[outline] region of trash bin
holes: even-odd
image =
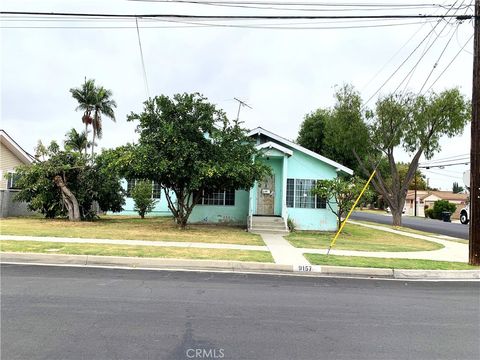
[[[442,218],[444,222],[451,222],[451,217],[452,213],[447,211],[443,211],[445,212],[442,212]]]

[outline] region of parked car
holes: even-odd
[[[470,220],[470,209],[468,204],[466,207],[461,210],[460,215],[460,222],[463,224],[468,224]]]

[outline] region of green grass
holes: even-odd
[[[416,251],[424,251],[437,250],[443,247],[441,244],[400,235],[347,223],[335,244],[335,249],[363,251],[384,251],[393,252]],[[298,231],[290,234],[285,237],[293,246],[301,248],[328,248],[335,233],[331,232],[316,232]]]
[[[315,265],[347,266],[352,267],[379,268],[409,269],[440,270],[480,270],[480,267],[476,266],[472,266],[465,263],[427,260],[405,259],[383,258],[365,257],[328,255],[318,254],[304,254],[308,261]]]
[[[39,253],[60,254],[93,255],[113,256],[136,257],[187,259],[229,260],[259,262],[274,262],[270,252],[266,251],[256,251],[225,249],[182,248],[176,247],[131,246],[126,245],[85,244],[25,241],[4,240],[0,242],[0,250],[3,252]]]
[[[10,218],[3,219],[0,223],[0,231],[2,235],[16,235],[43,236],[115,239],[166,241],[219,243],[250,245],[264,245],[261,236],[246,232],[243,228],[221,225],[189,225],[186,230],[179,229],[171,217],[150,217],[143,219],[130,216],[103,216],[98,220],[91,222],[72,222],[62,219],[47,219],[36,217]]]
[[[456,238],[448,239],[442,237],[442,235],[418,230],[400,226],[401,227],[386,224],[382,224],[365,221],[361,220],[363,221],[353,220],[356,222],[365,224],[369,225],[380,226],[386,227],[390,229],[397,230],[414,234],[439,238],[439,239],[466,244],[468,244],[470,240]]]

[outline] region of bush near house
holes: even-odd
[[[156,200],[152,196],[152,185],[151,181],[139,181],[133,189],[132,192],[132,197],[134,201],[135,207],[135,212],[136,210],[143,220],[146,214],[152,211],[156,204]]]
[[[456,205],[452,203],[448,202],[448,200],[437,200],[439,201],[435,201],[432,209],[428,209],[425,211],[432,215],[430,217],[434,219],[442,219],[442,212],[449,212],[453,214],[456,210]]]

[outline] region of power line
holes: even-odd
[[[135,2],[172,3],[180,4],[201,5],[220,7],[266,10],[293,11],[307,11],[311,12],[318,11],[324,12],[359,11],[382,11],[386,8],[391,11],[429,9],[442,7],[442,4],[399,4],[395,5],[383,4],[351,4],[345,3],[341,4],[327,3],[296,3],[274,2],[242,1],[182,1],[160,0],[128,0]],[[304,8],[299,6],[312,6],[309,8]]]
[[[413,22],[389,24],[361,25],[339,26],[296,26],[278,25],[278,26],[256,25],[226,24],[198,23],[193,22],[175,21],[171,21],[182,24],[190,24],[188,25],[182,25],[144,26],[140,26],[141,29],[175,28],[210,28],[214,27],[233,28],[255,29],[276,30],[335,30],[348,29],[377,28],[413,25],[420,24],[424,22]],[[3,29],[129,29],[136,28],[136,26],[0,26]],[[167,22],[167,20],[159,20],[162,21]]]
[[[469,38],[447,65],[444,69],[439,75],[433,82],[430,86],[426,91],[427,92],[431,89],[452,64],[460,54],[466,46],[472,39],[474,35],[473,33]]]
[[[105,18],[169,18],[192,19],[213,19],[236,20],[247,20],[262,19],[266,20],[285,19],[432,19],[430,18],[438,19],[455,18],[459,20],[465,20],[474,18],[474,15],[464,15],[460,16],[444,14],[445,15],[423,14],[407,14],[359,15],[203,15],[181,14],[123,14],[101,13],[75,13],[53,12],[32,12],[10,11],[1,11],[0,15],[21,15],[63,17],[82,17]]]
[[[138,41],[142,68],[143,72],[144,84],[146,93],[146,97],[149,98],[150,96],[147,75],[146,70],[143,53],[141,41],[139,28],[138,24],[138,20],[136,17],[135,19],[136,26]]]

